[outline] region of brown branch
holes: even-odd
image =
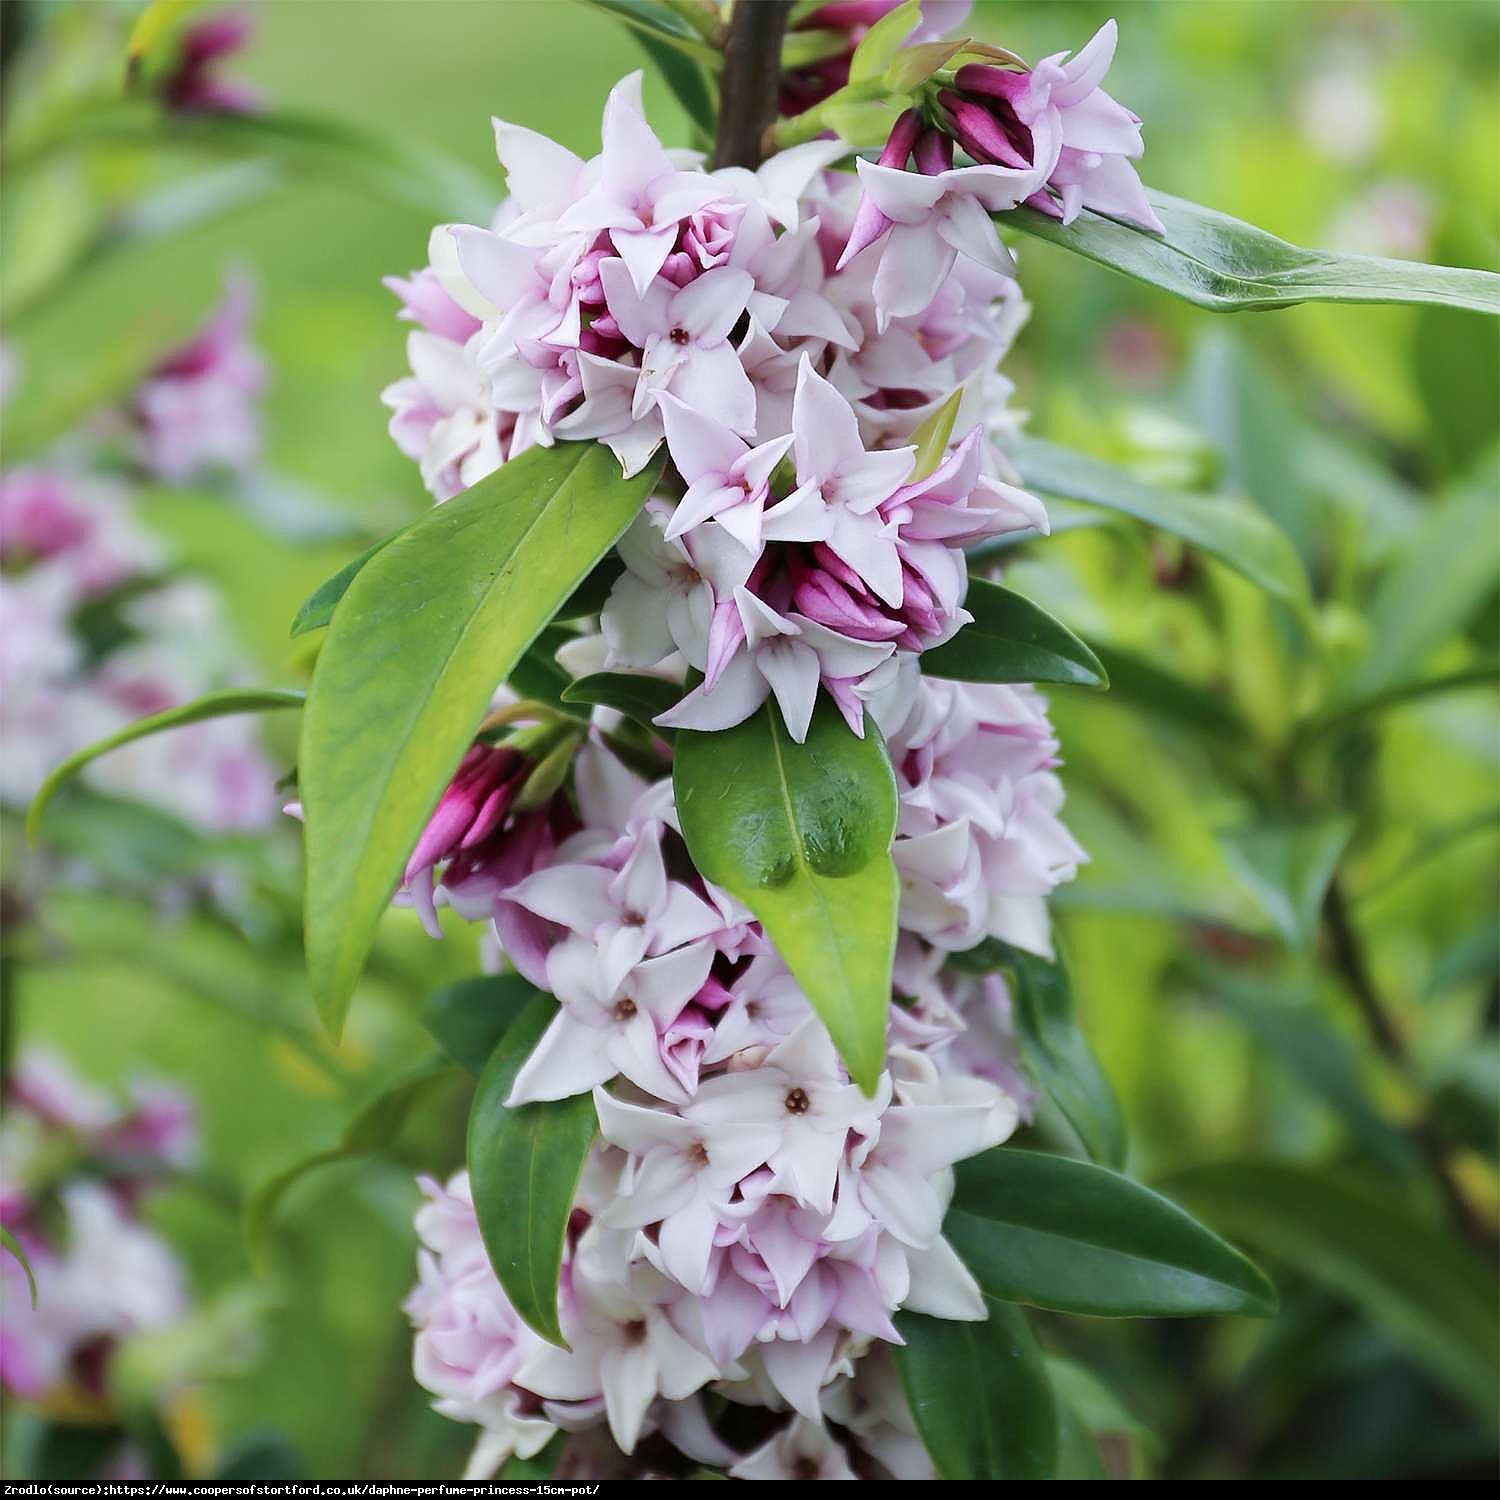
[[[1407,1045],[1374,985],[1340,884],[1336,876],[1329,884],[1323,904],[1323,916],[1331,957],[1345,981],[1374,1045],[1410,1085],[1421,1085],[1421,1080]],[[1449,1147],[1429,1116],[1422,1115],[1410,1126],[1410,1135],[1426,1163],[1454,1231],[1489,1258],[1494,1253],[1493,1238],[1460,1189],[1453,1173]]]
[[[714,158],[714,167],[741,166],[753,169],[763,160],[763,137],[775,119],[781,69],[781,48],[793,0],[737,0],[731,18],[720,85],[720,101]]]

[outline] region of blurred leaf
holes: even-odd
[[[1303,475],[1303,453],[1306,425],[1301,412],[1258,364],[1246,344],[1228,329],[1216,328],[1200,341],[1183,381],[1189,413],[1214,442],[1224,460],[1226,489],[1249,497],[1294,541],[1304,559],[1313,556],[1319,513],[1315,497]],[[1480,319],[1464,317],[1464,321],[1486,326]]]
[[[506,1482],[540,1481],[550,1479],[554,1475],[566,1438],[566,1433],[557,1432],[539,1452],[527,1459],[514,1454],[501,1468],[497,1477]]]
[[[639,673],[604,672],[589,675],[571,682],[562,692],[563,702],[571,704],[586,704],[613,708],[639,724],[652,735],[671,742],[676,734],[671,728],[658,726],[653,722],[656,716],[666,712],[680,700],[682,688],[663,679]]]
[[[1190,1316],[1227,1313],[1269,1317],[1276,1308],[1275,1290],[1252,1263],[1166,1198],[1102,1166],[1002,1146],[958,1165],[957,1190],[943,1230],[987,1295],[1058,1311],[1103,1316]]]
[[[17,1261],[23,1270],[28,1287],[31,1307],[35,1311],[38,1305],[38,1290],[35,1275],[27,1254],[24,1248],[9,1229],[0,1224],[0,1247]]]
[[[113,1423],[92,1426],[53,1420],[48,1423],[41,1434],[31,1471],[26,1477],[42,1484],[64,1485],[97,1484],[107,1463],[116,1457],[126,1440],[123,1430]]]
[[[1316,942],[1324,893],[1353,830],[1353,819],[1345,815],[1281,824],[1268,823],[1224,835],[1223,842],[1230,861],[1280,935],[1293,947],[1308,952]]]
[[[1127,1148],[1125,1124],[1111,1086],[1077,1024],[1070,983],[1061,953],[1053,963],[994,939],[978,947],[949,957],[949,966],[971,974],[1004,970],[1009,979],[1016,1026],[1025,1043],[1024,1060],[1041,1088],[1059,1108],[1091,1159],[1117,1169],[1123,1166]]]
[[[871,1094],[884,1067],[899,887],[890,851],[898,813],[895,779],[879,731],[867,719],[864,738],[857,738],[822,694],[803,745],[793,742],[773,701],[739,725],[719,732],[680,731],[676,737],[673,776],[680,825],[694,863],[704,877],[733,893],[754,912],[836,1043],[855,1081]]]
[[[1174,493],[1149,485],[1117,466],[1030,437],[1017,442],[1011,451],[1026,487],[1117,511],[1181,538],[1211,555],[1275,596],[1298,605],[1307,599],[1307,581],[1295,548],[1273,522],[1246,503],[1230,497],[1207,497]]]
[[[245,1239],[253,1264],[265,1265],[271,1225],[288,1190],[308,1174],[320,1167],[384,1151],[396,1141],[414,1105],[423,1097],[434,1083],[451,1075],[447,1059],[429,1059],[381,1091],[356,1114],[345,1129],[337,1145],[313,1155],[281,1171],[257,1188],[247,1202],[244,1223]]]
[[[294,1481],[302,1476],[302,1467],[299,1455],[285,1437],[275,1432],[253,1433],[234,1444],[222,1457],[212,1476],[212,1482],[220,1484],[248,1485]]]
[[[1216,312],[1287,307],[1303,302],[1428,303],[1500,315],[1500,277],[1490,272],[1297,247],[1230,216],[1160,192],[1146,193],[1166,231],[1164,236],[1083,210],[1070,226],[1037,210],[1020,207],[1001,216],[998,221],[1063,247],[1118,272]]]
[[[482,1074],[469,1118],[468,1160],[475,1211],[492,1266],[518,1315],[548,1342],[567,1347],[559,1324],[558,1287],[564,1242],[578,1181],[598,1127],[591,1094],[507,1108],[506,1102],[520,1069],[558,1012],[552,997],[538,993],[501,1039]]]
[[[1300,727],[1299,732],[1305,739],[1348,728],[1359,720],[1419,700],[1483,686],[1495,687],[1500,681],[1500,663],[1487,661],[1479,665],[1450,673],[1400,683],[1362,699],[1353,700],[1316,716]]]
[[[1059,1394],[1056,1401],[1058,1460],[1056,1477],[1060,1480],[1092,1481],[1109,1479],[1098,1443],[1087,1425],[1069,1402]]]
[[[1428,981],[1427,995],[1437,995],[1458,987],[1485,979],[1493,979],[1500,967],[1500,933],[1487,913],[1478,926],[1463,934],[1439,953]]]
[[[1481,1038],[1483,1044],[1467,1048],[1441,1073],[1432,1090],[1427,1107],[1437,1129],[1444,1139],[1470,1147],[1494,1161],[1500,1152],[1500,1060],[1497,1056],[1494,1032],[1490,1031]],[[1488,974],[1493,975],[1500,962],[1500,952],[1493,952]],[[1495,935],[1492,929],[1489,935],[1493,947]]]
[[[716,108],[701,66],[718,69],[723,59],[680,17],[667,7],[644,0],[584,0],[587,4],[620,20],[630,29],[693,124],[711,140],[716,127]]]
[[[144,718],[71,755],[49,774],[38,791],[27,814],[26,829],[28,840],[34,844],[38,841],[42,823],[47,807],[60,788],[81,769],[113,749],[160,732],[216,718],[288,708],[302,708],[307,696],[299,690],[230,688],[208,693],[191,702]]]
[[[1094,1371],[1071,1359],[1049,1355],[1046,1360],[1049,1378],[1058,1401],[1076,1415],[1089,1433],[1104,1436],[1121,1436],[1134,1440],[1149,1449],[1159,1449],[1161,1440],[1127,1406],[1109,1385]]]
[[[601,443],[564,443],[528,450],[480,483],[407,527],[360,570],[336,612],[317,662],[303,723],[298,772],[306,816],[306,928],[308,967],[320,1016],[331,1033],[340,1030],[365,954],[419,836],[489,707],[493,693],[557,609],[632,520],[660,473],[661,459],[631,480],[622,479],[618,463]]]
[[[987,1321],[966,1322],[903,1311],[895,1321],[905,1343],[894,1347],[894,1356],[913,1419],[941,1480],[1045,1480],[1054,1477],[1057,1459],[1057,1414],[1044,1360],[1022,1309],[986,1296]]]
[[[1253,1243],[1288,1266],[1322,1281],[1362,1310],[1455,1393],[1472,1403],[1483,1420],[1492,1423],[1500,1394],[1495,1380],[1500,1361],[1500,1302],[1493,1274],[1450,1236],[1413,1214],[1408,1203],[1386,1186],[1378,1189],[1336,1171],[1265,1161],[1244,1161],[1177,1172],[1162,1184],[1222,1228]]]
[[[456,982],[435,992],[422,1006],[421,1022],[450,1058],[476,1077],[482,1074],[498,1042],[539,991],[517,974],[478,976]]]
[[[1380,579],[1369,608],[1370,642],[1364,661],[1330,703],[1329,713],[1345,714],[1418,680],[1436,648],[1460,632],[1494,589],[1497,559],[1494,531],[1495,467],[1492,456],[1477,465],[1469,479],[1428,511],[1419,528]]]
[[[132,82],[151,55],[172,36],[179,24],[194,10],[200,8],[205,0],[149,0],[135,20],[126,45],[127,80]]]
[[[874,79],[885,73],[895,60],[904,42],[921,23],[922,18],[920,0],[905,0],[868,27],[850,59],[849,79],[852,84]]]
[[[1353,1136],[1372,1158],[1396,1173],[1407,1174],[1420,1163],[1408,1138],[1377,1111],[1363,1082],[1357,1050],[1315,1008],[1310,996],[1287,997],[1277,985],[1260,975],[1238,974],[1206,964],[1192,966],[1195,977],[1212,996],[1226,1004],[1266,1052],[1280,1060],[1299,1081],[1340,1115]]]
[[[946,642],[923,654],[923,671],[931,676],[969,682],[1059,682],[1106,689],[1109,681],[1096,655],[1062,623],[1025,597],[984,579],[971,577],[965,603],[974,618]]]
[[[1129,650],[1095,641],[1091,646],[1108,675],[1112,700],[1141,710],[1168,723],[1176,724],[1192,731],[1246,744],[1250,729],[1222,694],[1208,687],[1180,678],[1149,658]]]

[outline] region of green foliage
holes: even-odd
[[[1059,682],[1098,688],[1108,687],[1108,676],[1095,654],[1059,621],[1025,597],[983,579],[971,579],[965,605],[974,618],[949,641],[923,655],[923,670],[931,675],[973,682]]]
[[[1213,312],[1284,308],[1303,302],[1424,303],[1494,315],[1500,314],[1500,276],[1488,272],[1300,248],[1230,216],[1157,191],[1146,194],[1165,228],[1164,236],[1084,210],[1071,225],[1024,206],[1004,216],[1001,221]]]
[[[825,698],[815,712],[804,745],[793,742],[772,702],[731,730],[709,733],[683,731],[677,735],[673,777],[680,825],[697,869],[741,899],[758,918],[832,1036],[856,1082],[872,1094],[883,1067],[896,930],[897,880],[890,852],[898,810],[894,777],[879,732],[867,719],[864,738],[857,738]]]
[[[1058,1311],[1110,1317],[1171,1317],[1231,1313],[1268,1317],[1275,1310],[1276,1294],[1263,1275],[1244,1257],[1163,1196],[1103,1167],[1052,1155],[999,1147],[957,1166],[958,1189],[944,1231],[988,1296]]]
[[[905,1343],[895,1348],[895,1358],[914,1421],[942,1480],[1054,1479],[1058,1455],[1058,1416],[1046,1365],[1022,1309],[986,1296],[987,1321],[974,1323],[903,1312],[896,1321]]]
[[[502,1036],[482,1074],[471,1109],[468,1131],[468,1162],[476,1214],[491,1263],[516,1312],[545,1340],[564,1346],[557,1304],[563,1246],[578,1181],[598,1127],[591,1094],[509,1108],[506,1103],[519,1071],[558,1011],[554,1000],[538,992]]]
[[[449,1057],[476,1077],[482,1075],[496,1045],[539,992],[518,975],[484,975],[458,981],[435,992],[422,1006],[422,1024]]]
[[[577,679],[562,690],[561,697],[564,704],[582,704],[612,708],[625,715],[652,734],[670,742],[676,737],[673,729],[656,725],[655,718],[671,709],[681,696],[679,687],[665,680],[641,674],[603,672]]]
[[[318,659],[304,720],[298,766],[307,823],[306,933],[309,970],[320,1014],[332,1032],[340,1029],[369,943],[426,821],[483,718],[494,691],[554,613],[631,521],[654,484],[660,462],[627,482],[602,444],[564,444],[529,451],[468,491],[414,523],[371,558],[350,582]]]

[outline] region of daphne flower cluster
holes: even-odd
[[[108,1364],[122,1339],[175,1322],[186,1314],[188,1301],[182,1268],[166,1243],[139,1219],[138,1204],[145,1189],[196,1161],[196,1113],[186,1096],[158,1081],[136,1083],[122,1102],[83,1082],[53,1053],[34,1051],[23,1054],[8,1086],[0,1135],[0,1221],[25,1251],[38,1283],[35,1309],[21,1264],[0,1249],[0,1384],[15,1397],[97,1415],[108,1411]]]
[[[534,445],[597,439],[635,474],[665,451],[661,482],[617,547],[623,570],[597,620],[557,654],[565,670],[643,672],[681,687],[660,729],[724,730],[768,706],[800,742],[824,693],[857,736],[879,727],[897,777],[899,928],[885,1066],[870,1095],[855,1085],[809,1001],[750,911],[695,870],[673,804],[666,739],[623,735],[618,714],[598,709],[564,783],[538,805],[525,736],[489,733],[471,748],[410,860],[404,894],[436,936],[438,906],[489,924],[490,952],[558,1001],[552,1021],[515,1076],[508,1107],[590,1095],[599,1123],[566,1236],[558,1309],[567,1349],[546,1343],[519,1318],[487,1262],[466,1174],[423,1184],[418,1285],[409,1299],[417,1376],[444,1413],[481,1430],[468,1475],[477,1479],[565,1434],[557,1478],[656,1477],[705,1463],[741,1478],[934,1477],[894,1375],[899,1310],[972,1321],[986,1315],[977,1284],[941,1232],[958,1162],[1005,1141],[1033,1105],[1003,979],[960,974],[947,960],[991,938],[1050,957],[1049,893],[1086,858],[1060,819],[1057,741],[1033,687],[954,683],[922,675],[921,656],[966,624],[966,547],[998,533],[1047,530],[1043,507],[1018,487],[996,442],[1015,428],[998,365],[1025,316],[1012,261],[989,216],[1027,201],[1070,216],[1082,202],[1105,209],[1139,124],[1097,88],[1114,43],[1109,30],[1071,61],[1053,57],[1032,70],[960,68],[898,124],[880,163],[832,172],[841,143],[814,141],[747,169],[706,170],[693,154],[666,151],[643,119],[636,76],[610,94],[600,155],[586,161],[526,129],[496,123],[510,194],[488,226],[439,226],[425,268],[391,283],[409,323],[410,374],[386,391],[393,435],[442,502]],[[889,7],[831,5],[825,29],[866,27]],[[958,134],[977,144],[1005,122],[1007,149],[981,157]]]
[[[0,473],[0,728],[7,750],[0,764],[0,803],[23,809],[49,770],[73,751],[132,722],[235,680],[242,666],[221,602],[206,584],[170,575],[168,551],[139,521],[129,480],[89,461],[97,455],[84,443],[61,455]],[[236,287],[203,332],[161,363],[115,420],[146,472],[177,482],[248,463],[258,450],[257,399],[262,379],[261,357],[245,339],[246,292]],[[274,776],[249,719],[217,719],[135,743],[87,768],[86,778],[99,790],[152,803],[194,827],[212,832],[263,827],[275,816]]]

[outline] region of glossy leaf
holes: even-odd
[[[870,721],[863,739],[856,738],[830,703],[821,700],[803,745],[793,742],[774,703],[763,705],[751,718],[729,730],[711,733],[680,731],[675,742],[674,783],[681,827],[695,864],[705,877],[731,891],[754,912],[833,1037],[854,1079],[871,1093],[884,1066],[898,898],[897,878],[890,852],[898,810],[895,781],[882,740]]]
[[[971,579],[965,605],[974,617],[952,639],[922,655],[922,670],[928,675],[966,682],[1057,682],[1100,688],[1108,687],[1107,673],[1095,654],[1062,623],[1025,597],[985,579]]]
[[[580,1175],[598,1126],[590,1094],[508,1108],[504,1105],[519,1071],[558,1010],[552,998],[538,993],[505,1033],[482,1074],[471,1109],[468,1132],[468,1160],[475,1210],[492,1266],[518,1314],[545,1340],[566,1346],[559,1323],[557,1299],[564,1239]]]
[[[1500,1393],[1495,1384],[1500,1362],[1500,1303],[1492,1270],[1445,1232],[1417,1215],[1406,1198],[1385,1184],[1373,1185],[1338,1171],[1270,1162],[1246,1161],[1179,1172],[1162,1184],[1224,1230],[1246,1240],[1302,1274],[1313,1276],[1361,1309],[1453,1391],[1470,1401],[1487,1422],[1493,1419]]]
[[[1159,488],[1108,462],[1079,454],[1038,439],[1025,438],[1015,444],[1012,454],[1027,488],[1120,512],[1182,539],[1208,553],[1275,596],[1297,604],[1307,600],[1307,581],[1294,546],[1269,518],[1248,503],[1232,498],[1181,494]]]
[[[988,1295],[1054,1310],[1104,1316],[1187,1316],[1226,1313],[1266,1316],[1274,1311],[1277,1298],[1269,1282],[1247,1259],[1165,1197],[1103,1167],[1063,1157],[997,1147],[957,1167],[958,1188],[943,1231]]]
[[[1148,191],[1147,195],[1166,231],[1164,236],[1083,210],[1069,226],[1036,210],[1020,208],[1004,215],[1000,222],[1070,250],[1118,272],[1216,312],[1281,308],[1304,302],[1423,303],[1500,315],[1500,276],[1487,272],[1298,247],[1233,217],[1160,192]]]
[[[1045,1363],[1024,1312],[1012,1304],[985,1297],[988,1319],[982,1323],[959,1321],[906,1312],[895,1319],[905,1344],[893,1347],[894,1356],[913,1419],[941,1480],[1052,1479],[1057,1463],[1057,1413]]]
[[[679,701],[682,691],[680,687],[663,679],[637,673],[603,672],[583,677],[572,682],[561,694],[564,702],[613,708],[647,729],[651,734],[670,742],[676,735],[672,729],[656,725],[653,721],[656,716],[666,712]]]
[[[319,1011],[330,1031],[339,1030],[368,947],[420,833],[488,709],[493,693],[562,603],[631,521],[659,474],[660,462],[627,482],[607,448],[590,442],[529,450],[468,491],[414,522],[365,564],[348,587],[318,659],[303,725],[298,781],[306,812],[306,927],[308,966]]]
[[[435,992],[422,1006],[421,1023],[449,1057],[476,1077],[482,1074],[500,1039],[540,991],[517,974],[477,976],[455,982]]]
[[[298,690],[230,688],[208,693],[189,703],[143,718],[73,754],[50,773],[38,791],[28,811],[26,826],[28,840],[37,842],[47,807],[62,786],[90,763],[112,750],[137,740],[169,730],[216,718],[305,706],[306,695]]]
[[[1306,951],[1311,949],[1317,937],[1324,894],[1353,830],[1352,819],[1342,816],[1308,819],[1295,823],[1260,823],[1224,836],[1223,841],[1231,863],[1278,933],[1290,946]]]
[[[372,1154],[390,1147],[399,1135],[414,1105],[439,1081],[451,1074],[448,1062],[436,1058],[423,1063],[382,1091],[354,1116],[335,1146],[303,1159],[273,1176],[256,1189],[246,1204],[244,1223],[245,1239],[252,1261],[264,1265],[273,1221],[287,1192],[303,1178],[320,1167]]]

